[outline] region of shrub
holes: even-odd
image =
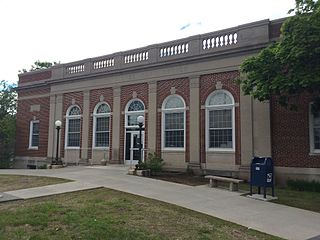
[[[152,175],[156,175],[154,174],[158,173],[162,171],[163,164],[164,166],[163,160],[160,156],[155,153],[149,153],[148,155],[148,159],[146,163],[148,169],[150,169]]]
[[[147,163],[143,162],[139,162],[139,163],[135,165],[136,170],[143,170],[148,169]]]
[[[299,180],[293,180],[289,179],[287,182],[288,187],[293,190],[302,191],[316,192],[320,192],[320,182],[318,182],[314,180],[310,182],[311,181]]]

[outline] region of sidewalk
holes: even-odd
[[[70,167],[62,169],[48,170],[0,170],[0,174],[19,174],[58,177],[75,180],[75,182],[47,186],[38,188],[13,191],[5,193],[23,199],[86,189],[101,187],[101,186],[146,197],[174,204],[207,214],[251,228],[287,239],[309,239],[315,237],[320,240],[320,214],[313,212],[272,203],[260,201],[244,197],[238,193],[218,189],[214,189],[203,186],[194,187],[153,179],[127,175],[127,169],[123,167],[112,166],[98,167]]]

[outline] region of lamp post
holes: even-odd
[[[56,120],[58,121],[55,121],[55,125],[57,132],[56,150],[55,164],[58,165],[62,165],[61,159],[60,161],[59,159],[58,153],[59,151],[59,133],[61,128],[62,122],[60,120]]]
[[[139,127],[139,165],[143,162],[142,155],[142,132],[145,118],[144,120],[144,116],[139,116],[138,115],[137,120]]]

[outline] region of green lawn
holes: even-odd
[[[235,224],[177,206],[117,191],[102,188],[98,189],[57,195],[53,196],[22,201],[9,202],[0,204],[0,239],[104,239],[117,239],[121,240],[132,239],[213,239],[280,239]]]
[[[9,191],[23,189],[27,188],[38,187],[48,185],[70,182],[70,180],[69,180],[58,178],[45,177],[35,176],[15,175],[0,175],[0,192],[4,192]]]
[[[277,200],[271,201],[273,202],[294,207],[300,208],[312,211],[319,212],[320,214],[320,193],[318,192],[299,191],[288,189],[290,188],[279,187],[275,187],[275,196],[279,198]],[[240,184],[239,189],[243,191],[249,192],[250,190],[249,189],[250,185],[245,183],[246,184]],[[269,187],[267,192],[270,196],[271,194],[271,190]],[[257,193],[257,187],[253,187],[254,191],[254,193]],[[263,193],[263,189],[261,187],[261,193]]]

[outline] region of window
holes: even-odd
[[[66,119],[66,147],[73,148],[79,148],[80,146],[80,141],[81,121],[81,112],[79,107],[77,106],[72,106],[68,109]]]
[[[144,105],[142,101],[138,99],[133,99],[135,100],[131,100],[127,105],[126,110],[126,115],[125,124],[127,128],[134,128],[138,127],[137,117],[142,115],[143,117],[145,108]]]
[[[33,121],[31,121],[30,124],[29,141],[29,149],[38,149],[39,143],[39,121],[35,120]]]
[[[207,150],[218,150],[234,151],[235,147],[234,140],[234,100],[232,96],[229,92],[222,90],[218,90],[209,95],[206,102],[206,142]]]
[[[310,107],[310,147],[311,153],[320,153],[320,112],[313,113],[311,110],[311,105]]]
[[[185,105],[184,100],[179,95],[173,95],[166,98],[163,103],[162,110],[162,117],[163,123],[162,127],[163,131],[163,138],[162,143],[163,148],[168,149],[176,149],[183,150],[185,146]]]
[[[110,108],[108,104],[104,103],[100,103],[95,107],[94,114],[94,121],[93,125],[94,129],[93,134],[93,143],[95,148],[102,148],[109,147],[110,126]]]

